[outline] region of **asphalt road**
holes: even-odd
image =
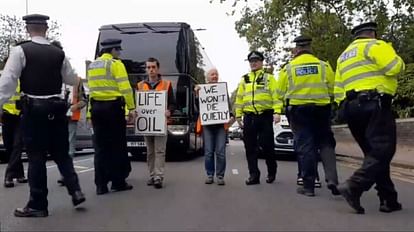
[[[227,154],[226,186],[203,184],[205,179],[203,157],[198,157],[189,161],[171,162],[166,163],[166,173],[165,188],[161,189],[146,186],[147,168],[145,162],[132,162],[133,170],[128,180],[135,187],[132,191],[112,193],[100,196],[95,195],[93,156],[89,154],[77,157],[75,164],[87,200],[79,209],[74,209],[65,189],[55,184],[60,174],[52,161],[48,162],[49,210],[50,216],[46,218],[15,218],[12,213],[15,208],[24,206],[28,196],[28,188],[26,184],[20,184],[11,189],[0,188],[0,231],[135,231],[139,230],[150,231],[170,230],[179,231],[187,230],[194,231],[198,230],[209,231],[221,230],[232,231],[288,230],[301,231],[307,230],[352,231],[362,230],[381,231],[414,230],[414,201],[412,195],[414,188],[412,182],[399,178],[395,181],[404,210],[390,214],[385,214],[378,211],[379,203],[374,190],[365,193],[361,199],[366,211],[365,215],[355,215],[342,198],[332,196],[325,185],[316,191],[317,197],[311,198],[296,194],[296,163],[292,161],[279,161],[279,168],[276,183],[266,184],[264,179],[266,172],[264,161],[259,161],[262,172],[262,185],[247,186],[243,183],[248,173],[242,142],[236,140],[229,143]],[[338,165],[341,181],[349,176],[356,165],[345,162]],[[0,164],[0,170],[2,178],[6,166]],[[319,171],[323,177],[322,167]]]

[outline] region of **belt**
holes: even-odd
[[[246,115],[253,116],[253,115],[257,116],[258,115],[269,114],[273,114],[274,112],[274,110],[273,109],[269,110],[271,109],[267,110],[265,110],[261,112],[255,113],[257,112],[248,112],[244,111],[243,114]]]
[[[379,93],[375,90],[367,90],[359,91],[351,90],[346,92],[346,96],[347,100],[351,101],[357,99],[360,101],[365,101],[374,100],[385,99],[390,100],[394,97],[392,95],[383,93]]]

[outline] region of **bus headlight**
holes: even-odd
[[[168,130],[171,134],[176,135],[185,135],[187,132],[188,134],[189,126],[187,125],[168,125]]]

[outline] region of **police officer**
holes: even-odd
[[[236,119],[243,128],[243,137],[248,165],[249,173],[249,178],[245,181],[246,185],[251,185],[260,184],[260,171],[258,167],[258,153],[260,148],[265,157],[268,172],[266,183],[273,183],[276,177],[277,165],[274,155],[274,144],[273,121],[277,123],[280,119],[279,115],[273,115],[277,105],[277,100],[275,92],[276,82],[273,75],[265,72],[263,68],[263,62],[264,58],[263,54],[257,51],[253,51],[248,54],[248,60],[251,68],[251,72],[243,76],[239,84],[235,103],[236,111]]]
[[[296,46],[293,51],[294,57],[281,71],[277,85],[277,91],[279,99],[283,101],[286,107],[286,114],[289,119],[294,135],[294,149],[298,156],[298,160],[303,181],[303,185],[297,189],[297,193],[312,197],[315,196],[314,188],[317,175],[317,160],[319,151],[321,151],[322,160],[325,168],[325,173],[329,188],[334,195],[339,195],[336,186],[338,183],[334,148],[335,142],[330,126],[330,106],[333,99],[334,77],[334,73],[328,62],[322,61],[313,55],[311,51],[311,38],[306,36],[300,36],[294,39]],[[280,113],[282,106],[276,111]]]
[[[91,63],[88,68],[87,77],[90,93],[90,102],[91,106],[90,111],[94,134],[95,160],[94,158],[96,193],[99,195],[105,194],[109,191],[107,185],[110,180],[112,182],[111,189],[117,191],[131,190],[133,186],[124,181],[129,175],[131,168],[130,162],[128,158],[126,136],[125,104],[129,111],[129,119],[133,116],[135,105],[133,97],[133,93],[124,64],[119,59],[121,48],[121,39],[106,39],[100,43],[101,47],[101,56]]]
[[[7,157],[10,157],[6,170],[5,174],[4,187],[9,188],[14,187],[13,179],[16,178],[18,183],[27,183],[28,180],[25,177],[23,165],[21,158],[22,148],[23,144],[22,142],[21,123],[20,110],[16,108],[16,104],[20,99],[20,89],[18,84],[16,91],[9,101],[3,105],[2,126],[2,134]]]
[[[342,101],[340,115],[347,123],[352,134],[364,153],[364,160],[361,167],[344,183],[337,188],[351,207],[358,213],[364,213],[364,209],[360,204],[360,197],[364,191],[368,191],[375,182],[380,202],[380,212],[390,212],[403,209],[398,201],[397,194],[390,176],[390,164],[396,149],[396,125],[391,106],[392,99],[396,92],[398,75],[404,71],[405,65],[403,61],[396,53],[391,45],[382,40],[376,39],[377,23],[369,22],[354,27],[351,32],[355,39],[338,58],[335,82],[338,83],[335,87],[336,102]]]
[[[28,156],[29,167],[28,172],[30,192],[30,199],[26,206],[15,210],[14,215],[18,217],[48,217],[47,184],[47,177],[46,162],[48,153],[52,156],[65,180],[68,191],[72,197],[72,201],[75,206],[85,201],[85,197],[81,191],[77,175],[74,169],[72,159],[68,154],[68,127],[66,115],[67,105],[61,94],[62,82],[69,84],[75,84],[79,80],[62,50],[51,45],[45,37],[48,28],[47,24],[48,16],[35,14],[22,17],[26,22],[26,28],[32,40],[13,48],[0,81],[0,105],[4,104],[15,92],[19,78],[21,91],[23,138]]]

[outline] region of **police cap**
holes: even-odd
[[[122,40],[121,39],[117,39],[109,38],[104,40],[100,43],[102,47],[102,49],[113,48],[117,48],[121,49],[121,44]]]
[[[256,51],[252,51],[248,54],[247,58],[249,62],[250,61],[256,59],[262,61],[264,60],[264,56],[263,53]]]
[[[49,20],[49,16],[38,14],[32,14],[24,16],[23,17],[22,19],[27,23],[25,24],[34,24],[47,25],[47,20]]]
[[[311,44],[312,40],[313,39],[309,37],[304,35],[303,35],[296,37],[293,42],[295,42],[297,47],[303,46],[307,46]]]
[[[376,31],[377,29],[377,23],[373,22],[366,22],[368,23],[363,23],[359,25],[354,27],[351,31],[351,33],[354,37],[355,36],[359,34],[364,31]]]

